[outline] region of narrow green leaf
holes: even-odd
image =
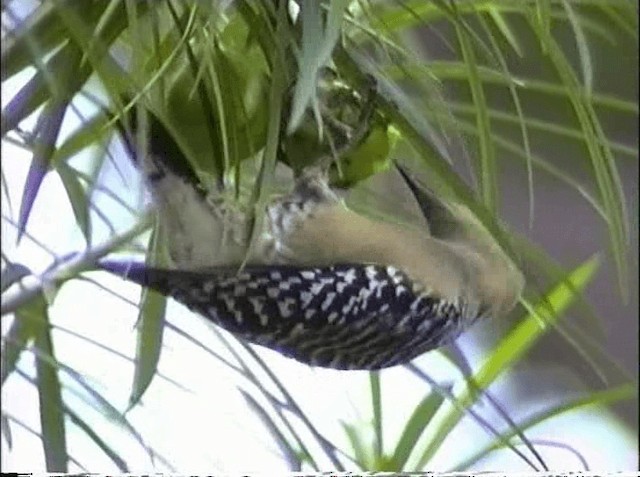
[[[76,222],[82,232],[88,246],[91,246],[92,228],[89,205],[90,199],[80,181],[78,176],[72,168],[65,162],[60,162],[56,167],[56,171],[60,178],[66,191],[68,199],[73,211]]]
[[[176,69],[167,73],[171,83],[166,88],[168,94],[158,94],[158,109],[161,118],[195,168],[213,175],[221,188],[223,183],[223,175],[229,173],[232,167],[238,176],[240,169],[240,160],[253,155],[263,147],[267,126],[267,102],[261,100],[268,86],[268,70],[264,55],[259,47],[250,41],[256,29],[250,28],[241,14],[234,14],[214,42],[189,42],[184,45],[185,57]],[[171,6],[171,2],[167,2],[178,32],[188,33],[185,15],[180,16]],[[236,192],[240,181],[236,176]],[[198,35],[200,30],[195,30],[191,35]],[[161,83],[157,89],[163,88]]]
[[[489,357],[476,373],[474,378],[476,383],[480,388],[484,389],[506,370],[519,360],[574,301],[574,291],[563,283],[552,290],[542,302],[533,307],[529,308],[530,312],[529,316],[495,347]],[[579,291],[583,290],[593,277],[599,265],[599,256],[594,256],[572,271],[568,278],[574,289]]]
[[[144,449],[151,457],[153,453],[140,434],[124,415],[99,392],[92,386],[77,372],[68,366],[58,363],[58,367],[67,375],[83,388],[86,394],[78,392],[67,387],[69,391],[74,393],[79,398],[126,432],[134,438]],[[38,354],[37,359],[49,363],[51,361],[46,355]]]
[[[129,473],[130,471],[126,461],[115,451],[96,433],[92,427],[88,424],[77,414],[73,410],[67,406],[65,406],[65,412],[72,422],[82,430],[114,463],[122,473]]]
[[[518,428],[523,432],[543,422],[553,418],[558,417],[570,412],[579,410],[583,408],[597,405],[604,406],[619,401],[634,398],[637,394],[637,388],[631,384],[626,384],[621,386],[603,391],[594,392],[584,397],[570,400],[537,413],[518,424]],[[511,429],[500,435],[502,439],[497,439],[477,451],[471,456],[458,464],[451,471],[462,471],[469,468],[495,450],[502,447],[504,441],[508,441],[515,436],[515,432]]]
[[[480,24],[486,32],[491,46],[491,50],[506,78],[511,80],[508,85],[511,97],[517,116],[517,121],[521,134],[523,147],[525,154],[525,162],[527,174],[529,202],[529,223],[531,228],[533,226],[535,198],[534,197],[533,174],[533,161],[528,132],[528,127],[522,107],[518,90],[510,72],[507,61],[501,50],[499,45],[483,17],[479,17]],[[493,119],[488,104],[486,113],[490,119]],[[495,148],[495,140],[493,144]]]
[[[566,86],[556,83],[513,75],[505,76],[504,72],[484,66],[478,66],[478,74],[483,82],[501,85],[507,85],[512,82],[520,89],[546,94],[553,96],[568,97]],[[434,60],[429,62],[428,67],[418,64],[406,68],[418,68],[418,73],[434,75],[440,81],[445,82],[449,80],[468,82],[467,66],[463,63],[458,61]],[[640,112],[637,102],[621,99],[611,95],[600,93],[593,93],[589,99],[593,105],[637,116]],[[402,71],[397,68],[391,67],[384,70],[390,77],[397,77]],[[586,91],[582,88],[578,87],[579,94],[586,95]]]
[[[434,23],[450,16],[448,12],[435,6],[435,2],[426,2],[422,0],[405,0],[398,5],[390,7],[388,2],[377,2],[375,14],[376,20],[385,25],[387,32],[404,31],[413,27]],[[501,14],[524,15],[528,14],[532,8],[532,2],[538,4],[538,0],[522,1],[518,0],[510,1],[499,1],[484,0],[476,1],[454,2],[459,15],[482,13],[497,9]],[[534,11],[534,18],[538,27],[545,29],[547,24],[550,28],[551,20],[562,22],[567,20],[566,11],[548,8],[543,4],[539,7],[540,15]],[[606,34],[598,24],[585,18],[583,24],[596,32],[601,32]],[[588,2],[603,11],[607,5],[606,1],[595,0]],[[626,19],[637,18],[637,8],[633,11],[630,7]],[[627,7],[634,2],[616,2],[615,8]],[[627,24],[627,29],[631,35],[632,27]],[[544,3],[549,4],[549,0],[543,0]],[[578,0],[576,4],[585,2]]]
[[[289,134],[293,133],[298,127],[306,110],[312,102],[316,92],[318,73],[326,60],[320,57],[323,42],[322,21],[322,14],[320,4],[313,0],[304,0],[301,7],[302,35],[298,71],[287,130]]]
[[[25,317],[24,315],[16,314],[10,327],[2,339],[3,345],[1,350],[0,383],[2,386],[15,369],[19,358],[22,353],[35,336],[37,330],[37,326],[29,316]]]
[[[535,19],[537,23],[539,31],[543,33],[547,37],[551,32],[551,7],[550,0],[535,0]],[[541,45],[542,49],[546,54],[546,44],[542,42]]]
[[[603,4],[600,9],[620,30],[625,32],[629,36],[634,39],[637,45],[638,39],[638,7],[633,5],[634,2],[629,2],[629,10],[626,12],[616,6]]]
[[[524,56],[523,51],[518,39],[505,18],[504,14],[496,7],[492,8],[489,8],[488,12],[495,26],[518,56],[522,58]]]
[[[41,297],[29,307],[29,310],[21,310],[15,314],[22,319],[31,319],[34,323],[39,322],[34,340],[34,346],[40,353],[51,357],[54,363],[45,362],[39,359],[36,360],[37,381],[43,449],[45,456],[47,472],[68,472],[68,459],[66,433],[64,418],[64,405],[62,399],[58,368],[55,364],[55,354],[52,340],[46,301]]]
[[[129,401],[128,409],[133,408],[139,401],[155,376],[161,352],[166,306],[166,297],[152,290],[143,289],[140,307],[140,315],[138,324],[136,362],[133,387]]]
[[[628,293],[628,264],[625,256],[628,234],[627,212],[625,198],[615,160],[609,147],[602,127],[588,96],[582,93],[579,83],[564,53],[554,38],[550,35],[544,35],[539,33],[540,40],[544,42],[550,58],[563,83],[575,114],[583,132],[585,142],[591,162],[594,174],[602,199],[603,206],[606,213],[612,253],[618,273],[618,283],[621,295],[625,301]]]
[[[464,414],[462,409],[471,406],[478,397],[477,389],[486,389],[500,375],[520,360],[523,356],[540,337],[561,315],[573,301],[574,293],[563,282],[549,292],[541,302],[530,308],[531,312],[519,325],[499,342],[471,381],[475,384],[473,388],[468,385],[457,394],[457,406],[447,405],[441,407],[434,417],[440,425],[425,445],[417,444],[412,453],[409,468],[417,471],[422,470],[435,454],[451,431],[459,422]],[[582,290],[591,279],[597,268],[598,260],[594,256],[572,271],[568,278],[575,289]]]
[[[405,425],[392,456],[392,460],[394,467],[398,470],[403,470],[412,451],[415,447],[420,436],[444,401],[444,395],[437,393],[430,393],[424,397],[420,403],[415,408],[412,414]]]
[[[69,43],[52,56],[45,64],[8,102],[2,111],[2,120],[0,130],[2,136],[17,127],[21,121],[31,114],[51,97],[51,82],[48,78],[66,78],[73,71],[73,81],[64,85],[64,89],[68,91],[74,86],[79,88],[81,81],[85,81],[90,72],[86,65],[77,68],[81,57],[81,51],[73,44]]]
[[[109,49],[113,40],[106,37],[105,32],[106,27],[112,20],[114,23],[127,24],[125,15],[118,17],[122,10],[115,8],[104,9],[104,14],[108,18],[103,18],[95,25],[88,24],[82,11],[77,10],[66,5],[64,0],[51,0],[56,4],[59,21],[65,25],[70,40],[75,42],[80,48],[82,52],[83,62],[89,64],[91,73],[95,75],[101,80],[102,84],[107,85],[106,92],[116,98],[120,98],[120,93],[130,86],[131,76],[124,74],[122,69],[110,54]],[[147,2],[141,2],[142,8]]]
[[[605,221],[607,221],[607,215],[600,201],[582,184],[571,175],[548,161],[535,154],[531,154],[532,165],[555,178],[565,183],[581,195],[599,216]],[[517,158],[521,158],[526,161],[528,157],[527,153],[521,146],[499,134],[495,134],[493,140],[498,147],[508,152]],[[474,136],[478,133],[474,124],[457,116],[455,125],[460,131]],[[542,124],[533,123],[529,120],[529,124],[533,127],[545,128]],[[460,108],[453,103],[452,108],[458,111],[465,111],[467,107]],[[577,133],[576,139],[583,139],[581,134]],[[496,115],[497,120],[506,118],[500,115]],[[574,135],[567,130],[562,132],[568,135]],[[633,155],[635,153],[631,151],[623,151]],[[435,114],[442,114],[437,112],[432,112]],[[473,111],[469,114],[475,114]]]
[[[369,373],[373,415],[373,425],[375,438],[374,447],[374,462],[380,461],[384,453],[383,432],[383,422],[381,396],[381,381],[379,372],[373,371]]]
[[[587,39],[581,24],[580,19],[575,12],[570,2],[566,0],[562,0],[563,7],[566,10],[568,19],[574,34],[576,44],[582,72],[584,88],[587,94],[591,95],[593,91],[593,71],[590,51]]]
[[[301,8],[302,28],[302,39],[297,81],[293,95],[292,107],[287,129],[289,134],[296,130],[300,124],[305,111],[314,101],[318,77],[320,71],[330,59],[334,48],[339,39],[343,15],[351,0],[331,0],[327,14],[324,31],[322,23],[322,11],[320,3],[314,0],[304,0]]]
[[[32,351],[38,362],[41,362],[43,366],[58,369],[80,386],[86,392],[81,392],[77,388],[67,385],[65,386],[65,390],[72,394],[94,409],[113,423],[124,430],[138,442],[151,457],[155,455],[150,447],[146,445],[141,435],[122,413],[117,409],[99,392],[91,385],[86,380],[83,376],[74,369],[62,363],[56,361],[55,358],[37,348],[32,347]],[[32,380],[18,368],[15,371],[28,381],[36,385],[35,381]]]
[[[565,172],[550,162],[536,155],[531,155],[532,165],[565,183],[581,195],[599,216],[606,221],[607,217],[600,200],[595,197],[577,180],[572,175]],[[520,158],[527,159],[526,153],[523,149],[513,142],[505,139],[497,134],[494,138],[496,145]],[[460,123],[460,128],[474,135],[476,130],[469,124]]]
[[[321,62],[326,63],[330,59],[333,51],[340,38],[344,16],[352,0],[331,0],[326,17],[323,42],[321,43],[319,56]]]
[[[43,180],[49,170],[52,157],[60,130],[68,105],[68,100],[64,98],[52,98],[46,105],[39,118],[36,130],[35,144],[33,150],[33,155],[23,191],[18,220],[18,242],[23,235],[34,203]]]
[[[5,174],[3,169],[0,169],[0,183],[2,190],[3,195],[4,193],[4,200],[6,200],[8,214],[10,218],[14,216],[14,211],[11,199],[10,197],[8,185]],[[2,138],[3,140],[6,138]]]
[[[570,126],[523,116],[522,121],[527,129],[535,130],[578,141],[583,142],[584,138],[582,132]],[[489,109],[489,116],[493,121],[519,125],[522,124],[519,115],[495,109]],[[626,156],[630,158],[638,159],[638,150],[635,148],[622,143],[609,140],[607,143],[613,152]],[[475,111],[473,105],[466,103],[460,103],[452,101],[448,105],[450,109],[458,114],[471,115],[475,115]],[[523,146],[524,157],[526,158],[526,150]]]
[[[0,135],[4,136],[7,132],[12,130],[23,120],[49,99],[51,94],[49,78],[56,79],[70,77],[70,81],[64,83],[63,88],[69,99],[81,88],[93,71],[88,61],[83,61],[79,67],[74,66],[84,53],[80,47],[74,42],[68,42],[50,58],[46,62],[36,73],[10,100],[2,111],[2,119],[0,127]],[[105,47],[112,44],[126,26],[126,15],[124,15],[124,5],[119,1],[118,9],[110,13],[110,17],[101,30],[98,42]],[[148,11],[148,3],[144,1],[137,10],[141,15]],[[110,68],[115,68],[117,64],[110,62]]]
[[[356,462],[361,469],[373,469],[375,461],[372,454],[367,450],[369,446],[364,443],[363,439],[355,426],[344,422],[341,422],[343,428],[345,432],[353,450],[355,459]]]
[[[44,439],[43,438],[42,434],[41,434],[21,420],[6,412],[5,414],[9,421],[17,425],[31,435],[35,437],[40,440]],[[87,473],[87,469],[76,459],[72,455],[68,455],[69,462],[75,464],[82,472]],[[36,387],[36,382],[29,376],[24,373],[20,370],[18,371],[23,379]]]
[[[148,288],[143,288],[141,296],[141,301],[139,307],[139,316],[137,326],[137,344],[135,364],[134,380],[128,406],[129,410],[137,404],[155,376],[162,348],[162,342],[164,329],[167,298],[163,295]],[[164,263],[164,259],[162,243],[160,239],[157,227],[150,237],[150,249],[148,263],[155,265]]]
[[[59,163],[67,160],[86,148],[103,140],[108,132],[106,126],[110,119],[103,113],[98,113],[87,120],[77,129],[72,132],[56,149],[52,158],[52,164],[55,168]]]
[[[16,28],[12,30],[11,34],[3,38],[1,55],[2,67],[0,75],[1,80],[4,81],[35,62],[37,58],[43,58],[61,44],[68,40],[68,32],[58,17],[57,8],[53,2],[43,2]],[[84,0],[65,0],[65,7],[82,13],[83,20],[91,26],[95,24],[109,2],[88,2]]]
[[[35,59],[44,57],[46,53],[64,40],[64,30],[57,21],[53,6],[49,4],[42,4],[22,21],[13,10],[11,5],[3,6],[3,12],[16,26],[10,29],[10,33],[3,38],[1,55],[2,67],[0,77],[3,82],[12,76],[35,63]]]
[[[467,29],[457,20],[455,24],[456,33],[464,61],[467,66],[469,85],[476,113],[476,121],[478,133],[480,168],[480,185],[484,205],[491,211],[495,211],[497,207],[498,195],[496,161],[490,121],[488,115],[488,107],[484,93],[483,85],[479,75],[477,61],[473,47],[469,39]]]
[[[431,23],[447,17],[447,11],[437,6],[435,2],[426,2],[418,0],[412,1],[404,1],[401,5],[390,7],[384,3],[384,11],[374,13],[390,32],[407,29],[417,25]],[[460,12],[463,12],[471,10],[475,11],[477,2],[469,3],[465,2],[457,7]]]
[[[268,108],[269,114],[265,147],[262,155],[256,184],[253,188],[250,200],[250,204],[257,212],[253,220],[250,233],[250,245],[245,260],[248,258],[259,237],[264,217],[262,206],[269,195],[273,181],[275,169],[277,162],[278,149],[280,145],[281,121],[284,100],[287,89],[286,78],[284,68],[286,64],[285,47],[287,43],[286,33],[288,26],[287,12],[280,8],[276,33],[276,51],[271,55],[274,66],[269,93],[269,104]]]

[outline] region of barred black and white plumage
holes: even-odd
[[[347,207],[339,191],[329,185],[326,168],[312,166],[302,170],[287,193],[273,197],[265,204],[260,229],[252,230],[253,218],[216,185],[202,183],[163,124],[151,113],[148,155],[138,158],[131,139],[126,142],[150,191],[170,258],[168,269],[149,268],[139,263],[102,262],[102,268],[173,298],[241,338],[273,349],[307,364],[340,369],[377,369],[405,363],[425,352],[449,343],[480,317],[505,314],[513,307],[523,286],[522,275],[469,210],[461,205],[445,203],[417,185],[403,168],[399,171],[425,217],[422,227],[407,226],[366,216]]]
[[[184,271],[149,268],[140,263],[103,262],[101,267],[171,297],[242,339],[273,349],[287,356],[310,365],[340,369],[378,369],[405,363],[426,352],[451,342],[477,318],[478,310],[469,309],[463,301],[438,298],[420,289],[401,271],[391,266],[344,264],[322,267],[275,266],[249,266],[238,273],[234,270]]]

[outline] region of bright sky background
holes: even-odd
[[[140,404],[127,415],[146,441],[180,472],[244,471],[274,469],[285,470],[285,465],[264,427],[246,405],[237,389],[235,375],[211,357],[168,329],[159,371],[189,390],[185,391],[157,376]],[[367,373],[313,369],[263,349],[259,351],[323,434],[348,451],[347,439],[339,423],[364,424],[371,418]],[[134,325],[138,311],[134,307],[85,282],[74,281],[63,286],[50,312],[53,323],[91,338],[132,358],[136,348]],[[529,438],[553,439],[570,445],[584,455],[593,470],[631,470],[637,465],[637,441],[607,409],[592,409],[571,413],[527,433]],[[125,410],[133,377],[132,363],[60,330],[54,331],[56,357],[63,363],[76,369],[119,410]],[[59,254],[82,250],[85,246],[78,232],[63,187],[55,174],[47,175],[29,221],[28,232]],[[392,449],[405,421],[427,390],[426,385],[403,369],[390,369],[381,373],[386,447]],[[76,396],[81,388],[66,378],[65,400],[85,418],[127,460],[132,472],[151,472],[154,468],[140,445]],[[2,471],[40,472],[45,470],[40,439],[12,422],[12,449],[2,438]],[[38,401],[35,388],[15,373],[2,388],[2,410],[39,433]],[[27,152],[3,140],[2,147],[2,167],[9,186],[10,203],[3,197],[1,214],[15,219],[31,156]],[[445,453],[438,454],[430,470],[443,470],[490,438],[475,423],[466,419],[451,437]],[[2,220],[2,245],[5,255],[39,272],[51,264],[51,257],[25,237],[16,248],[14,227]],[[73,424],[67,426],[69,453],[93,472],[117,472],[110,460]],[[228,356],[209,324],[172,302],[167,311],[168,320],[221,354]],[[518,394],[515,375],[497,383],[493,391],[513,417],[524,416],[562,398],[558,395],[537,403]],[[419,358],[415,363],[439,380],[460,379],[437,352]],[[560,449],[539,447],[540,452],[555,470],[580,470],[578,458]],[[507,450],[484,462],[483,469],[529,470],[525,463]],[[91,277],[136,302],[140,288],[102,273],[91,273]],[[99,205],[121,231],[133,222],[129,215],[107,199],[99,199]],[[138,208],[142,202],[136,174],[130,169],[120,192]],[[522,368],[521,378],[562,382],[566,377],[559,371]],[[469,335],[459,341],[474,366],[481,364],[482,350]],[[3,105],[25,78],[21,75],[2,85]],[[33,354],[26,352],[18,365],[28,375],[35,375]],[[108,231],[93,215],[97,244],[108,238]],[[66,126],[67,133],[78,120],[69,113]],[[2,317],[3,334],[9,328],[10,317]],[[76,165],[90,159],[88,154],[73,160]],[[252,386],[243,385],[247,391],[260,395]],[[330,463],[321,461],[324,468],[330,468]],[[169,470],[160,464],[158,470]],[[72,465],[70,471],[81,470]]]

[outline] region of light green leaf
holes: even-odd
[[[494,24],[511,47],[521,58],[524,56],[522,47],[519,42],[518,38],[506,19],[504,14],[496,7],[492,8],[489,8],[488,12]]]
[[[331,0],[323,32],[321,4],[315,0],[304,0],[301,8],[302,28],[302,39],[297,81],[294,92],[290,117],[288,123],[287,132],[290,134],[297,129],[307,108],[314,103],[314,100],[319,72],[327,63],[339,38],[343,15],[351,0]]]
[[[428,442],[419,442],[412,452],[408,467],[417,471],[422,470],[435,454],[452,430],[457,425],[464,414],[462,409],[471,406],[478,397],[476,389],[486,389],[499,376],[515,364],[551,326],[557,320],[573,301],[574,293],[565,283],[561,283],[549,292],[541,302],[530,308],[530,314],[512,331],[499,342],[481,367],[472,378],[473,388],[468,385],[457,394],[457,406],[449,404],[441,407],[433,419],[438,425]],[[582,290],[592,278],[598,266],[598,259],[594,257],[581,264],[567,277],[574,289]]]
[[[130,397],[128,409],[133,408],[140,400],[156,374],[162,348],[162,341],[164,332],[167,297],[149,288],[143,288],[139,308],[139,316],[137,326],[137,343],[135,365],[134,380]],[[158,229],[156,228],[150,238],[150,247],[148,263],[156,266],[165,262],[163,254],[163,245],[159,237]]]
[[[626,384],[615,388],[591,393],[586,396],[564,402],[558,405],[537,413],[518,424],[518,429],[523,432],[545,421],[586,407],[595,406],[604,406],[618,401],[630,399],[637,396],[637,388],[631,384]],[[502,447],[504,441],[507,441],[515,436],[514,430],[509,430],[501,435],[501,439],[497,439],[477,451],[471,456],[456,466],[452,471],[458,471],[466,469],[482,459],[493,451]]]
[[[420,436],[442,404],[444,400],[444,395],[435,392],[426,395],[418,405],[414,409],[412,414],[405,425],[392,456],[393,467],[398,470],[403,470],[412,451],[415,447]]]

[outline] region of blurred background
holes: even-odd
[[[597,251],[605,251],[603,266],[586,293],[588,300],[602,320],[606,350],[638,381],[638,157],[618,152],[616,158],[628,206],[628,217],[631,232],[627,259],[630,269],[628,281],[629,297],[625,303],[614,285],[617,279],[615,265],[603,246],[606,242],[607,232],[606,224],[576,190],[572,190],[563,182],[537,170],[534,177],[534,217],[531,223],[526,169],[522,165],[522,159],[498,147],[500,166],[501,216],[513,230],[529,238],[565,266],[579,263]],[[592,34],[588,37],[593,69],[593,91],[638,103],[638,42],[630,40],[615,24],[604,21],[608,36]],[[598,379],[580,356],[557,334],[550,333],[533,349],[529,357],[531,366],[544,368],[548,382],[532,381],[527,376],[518,382],[518,396],[530,396],[564,388],[589,387]],[[589,166],[583,142],[532,128],[529,132],[531,150],[583,184],[588,184]],[[519,57],[509,49],[508,67],[517,77],[553,81],[557,80],[523,18],[513,18],[512,28],[517,33],[524,56]],[[529,92],[525,88],[520,96],[524,114],[556,124],[569,124],[574,121],[571,105],[566,99]],[[638,148],[638,129],[637,118],[602,108],[597,110],[603,127],[611,141],[625,146],[636,152]],[[416,34],[415,43],[428,59],[449,60],[455,57],[449,48],[454,38],[450,25],[440,25],[430,31],[424,30]],[[554,25],[554,32],[575,69],[579,70],[579,54],[570,25]],[[514,109],[506,86],[487,83],[484,88],[491,107],[514,114]],[[637,433],[638,428],[638,402],[628,401],[614,406],[615,412]],[[469,89],[461,82],[446,86],[447,96],[457,103],[470,102]],[[496,120],[492,128],[501,135],[517,142],[521,133],[517,124]],[[478,154],[473,136],[468,136],[465,143],[468,152],[472,157]],[[582,319],[579,312],[569,313],[569,319],[579,326]],[[464,161],[456,163],[459,174],[469,177]],[[477,341],[486,342],[488,336],[480,336]]]

